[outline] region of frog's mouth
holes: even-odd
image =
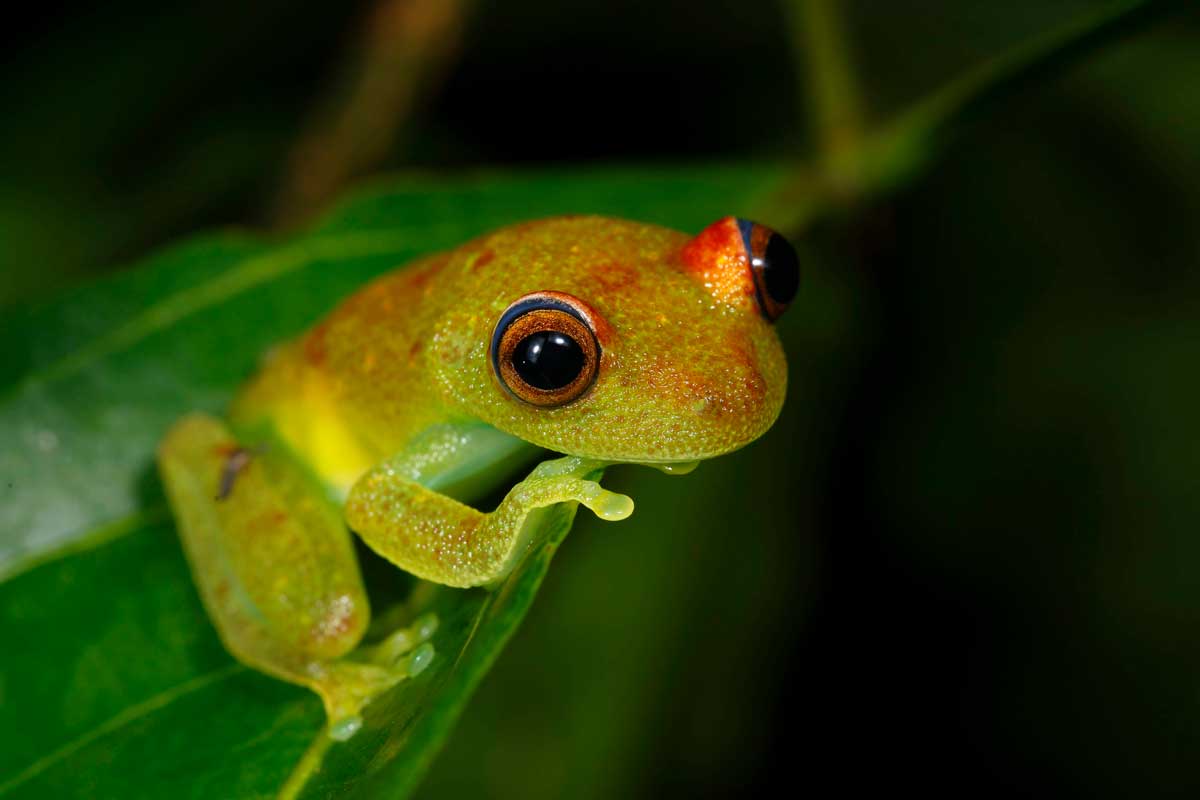
[[[699,466],[700,460],[693,460],[691,461],[637,462],[629,462],[657,469],[669,475],[686,475],[694,471]]]
[[[607,467],[628,464],[651,467],[671,475],[684,475],[694,470],[700,461],[649,461],[644,459],[620,460],[582,457],[545,448],[487,425],[477,425],[458,433],[469,439],[469,446],[462,451],[470,456],[446,462],[437,472],[422,476],[421,482],[425,487],[446,495],[487,514],[496,510],[513,491],[520,487],[539,496],[538,507],[574,501],[587,507],[601,519],[613,521],[626,519],[633,512],[634,502],[628,496],[603,488],[601,481]]]

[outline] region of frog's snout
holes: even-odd
[[[663,433],[657,450],[647,453],[657,460],[683,460],[712,458],[739,448],[759,437],[773,424],[781,409],[786,386],[786,360],[775,333],[768,326],[756,325],[750,330],[724,330],[716,326],[707,332],[703,346],[693,358],[649,362],[628,379],[651,400],[647,414],[654,419],[649,427]],[[636,445],[646,444],[644,432]]]
[[[684,271],[703,286],[719,301],[732,307],[760,314],[770,322],[774,322],[787,308],[796,294],[799,283],[799,260],[795,250],[785,238],[768,227],[742,218],[727,217],[711,224],[685,245],[681,253]]]

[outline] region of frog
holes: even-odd
[[[579,214],[514,224],[385,273],[348,296],[305,333],[268,351],[257,372],[237,391],[224,417],[194,411],[173,424],[158,445],[157,464],[199,597],[227,651],[250,668],[315,691],[322,699],[331,737],[345,739],[358,729],[365,704],[431,663],[437,617],[422,616],[369,646],[363,644],[371,614],[352,535],[388,562],[428,583],[494,591],[528,553],[546,514],[561,504],[583,505],[602,520],[619,521],[633,513],[633,500],[600,484],[605,467],[639,463],[677,474],[749,444],[767,431],[781,412],[787,385],[786,357],[773,324],[795,299],[801,274],[797,253],[782,235],[764,225],[731,215],[692,235],[649,223]],[[491,511],[477,508],[484,498],[504,496]]]

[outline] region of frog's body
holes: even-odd
[[[590,480],[608,462],[683,464],[739,448],[763,433],[779,414],[787,379],[783,352],[770,324],[795,291],[795,254],[770,230],[729,217],[694,237],[654,226],[596,217],[572,217],[515,225],[384,276],[354,294],[303,337],[276,349],[232,404],[228,425],[203,415],[188,416],[169,433],[160,450],[160,465],[198,585],[228,648],[249,664],[322,693],[331,721],[353,719],[363,702],[429,661],[429,644],[412,649],[430,629],[403,631],[358,662],[341,658],[360,641],[369,613],[344,521],[381,555],[420,577],[454,586],[488,585],[505,577],[528,548],[527,535],[539,510],[560,502],[581,502],[607,519],[627,517],[633,503]],[[464,505],[495,489],[514,466],[546,449],[567,455],[540,465],[488,515]]]
[[[281,346],[269,354],[262,369],[238,395],[230,411],[230,420],[237,426],[268,424],[293,452],[300,456],[338,496],[345,497],[354,481],[369,468],[404,450],[418,434],[448,420],[427,372],[419,366],[433,321],[444,313],[444,300],[431,290],[449,257],[439,254],[382,277],[346,300],[318,325],[297,340]]]

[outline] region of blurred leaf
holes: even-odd
[[[1169,12],[1189,5],[1179,0],[1125,0],[1076,18],[1026,41],[966,72],[915,105],[883,130],[860,157],[868,159],[866,166],[877,189],[886,189],[896,185],[927,165],[953,131],[965,121],[1022,87],[1071,64],[1114,40],[1130,35]]]
[[[902,368],[874,391],[887,399],[887,419],[869,435],[877,448],[864,504],[881,504],[889,535],[920,567],[919,580],[948,594],[971,615],[973,659],[964,688],[970,736],[995,736],[988,755],[998,764],[1038,755],[1081,797],[1196,797],[1200,779],[1189,756],[1200,740],[1200,717],[1195,712],[1195,677],[1200,657],[1194,632],[1200,620],[1200,589],[1193,568],[1200,560],[1200,497],[1193,488],[1200,465],[1197,363],[1200,332],[1197,215],[1200,122],[1189,83],[1200,67],[1193,28],[1174,26],[1103,55],[1062,85],[1022,105],[1037,134],[1022,120],[1000,119],[972,134],[918,191],[906,194],[898,223],[904,252],[893,280],[891,340],[908,344],[887,352]],[[945,622],[926,626],[925,635],[961,648]],[[925,686],[941,692],[948,684],[934,677]],[[899,608],[894,619],[912,619],[912,608]]]
[[[266,346],[298,331],[363,281],[425,252],[443,249],[511,221],[565,212],[607,213],[693,230],[721,215],[742,211],[775,182],[776,169],[732,167],[674,171],[612,170],[589,175],[487,176],[458,181],[409,181],[379,188],[340,208],[311,234],[275,245],[232,233],[196,239],[152,258],[141,266],[5,323],[8,330],[26,332],[12,356],[22,374],[7,377],[0,403],[0,490],[0,574],[11,576],[0,588],[0,630],[9,646],[0,673],[0,722],[9,735],[0,751],[0,796],[155,796],[182,791],[199,796],[260,796],[277,791],[322,725],[316,696],[238,667],[223,651],[195,596],[151,467],[152,448],[167,425],[186,409],[219,410]],[[441,617],[433,666],[368,707],[365,728],[348,743],[333,745],[298,789],[300,796],[357,796],[384,785],[394,795],[414,786],[468,697],[524,614],[573,512],[562,508],[547,527],[546,540],[497,593],[419,587],[410,602],[412,614],[431,608]],[[375,579],[368,560],[368,582],[377,611],[406,577],[392,570]]]

